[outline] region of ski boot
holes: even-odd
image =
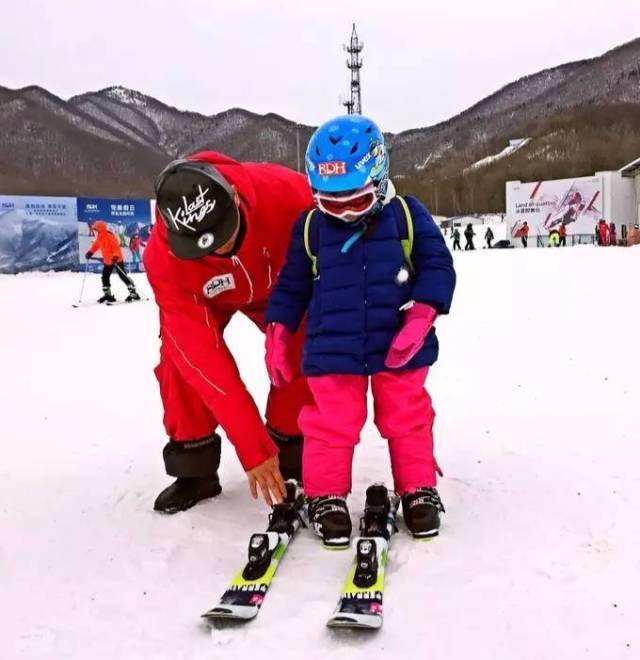
[[[390,537],[391,532],[388,526],[391,503],[388,490],[383,484],[376,483],[368,487],[366,492],[365,509],[364,514],[360,521],[360,535],[363,537],[381,537],[388,541]]]
[[[286,498],[282,503],[273,505],[273,511],[269,517],[269,525],[266,532],[253,534],[250,539],[248,553],[248,561],[242,573],[243,580],[254,581],[264,576],[272,562],[274,551],[283,544],[282,536],[293,537],[299,526],[305,524],[301,515],[305,501],[302,491],[295,480],[289,480],[285,483],[286,489]],[[289,540],[284,540],[285,547]]]
[[[103,296],[99,298],[97,302],[101,304],[105,303],[110,304],[116,302],[116,298],[113,295],[110,287],[103,287]]]
[[[305,502],[304,494],[299,484],[295,480],[291,479],[285,482],[286,492],[286,498],[282,503],[273,505],[273,511],[269,516],[269,521],[268,532],[275,532],[279,534],[287,534],[292,536],[295,531],[295,523],[301,520],[301,515]]]
[[[140,295],[138,293],[135,288],[136,287],[129,287],[129,295],[126,297],[125,302],[129,303],[135,301],[140,301],[141,299]]]
[[[349,547],[352,526],[345,496],[330,495],[310,498],[309,503],[309,519],[315,533],[322,538],[325,547],[331,549],[344,549]]]
[[[218,478],[209,476],[207,477],[178,477],[174,483],[162,491],[155,500],[154,506],[154,510],[170,514],[187,510],[199,502],[204,499],[215,497],[221,493],[221,486]]]
[[[302,460],[303,438],[301,435],[287,435],[275,430],[271,426],[267,425],[267,430],[271,438],[278,448],[279,467],[284,480],[294,479],[302,486]]]
[[[404,519],[408,529],[415,538],[430,538],[438,535],[440,526],[440,514],[445,512],[437,490],[433,487],[421,487],[410,493],[403,495],[401,499]]]

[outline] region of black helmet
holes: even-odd
[[[235,190],[212,164],[207,162],[181,159],[172,162],[160,173],[155,182],[157,208],[166,226],[171,249],[177,257],[185,259],[196,259],[207,255],[227,243],[232,237],[238,226],[239,220],[239,210],[235,202]]]

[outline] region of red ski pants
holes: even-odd
[[[164,410],[163,422],[168,436],[175,441],[192,441],[211,436],[218,426],[218,421],[214,412],[203,403],[197,392],[182,377],[170,358],[161,352],[161,360],[155,371],[159,384]],[[293,382],[281,388],[271,387],[268,397],[265,415],[267,424],[276,431],[282,434],[291,436],[300,435],[298,418],[303,407],[312,401],[305,377],[297,375]],[[298,366],[298,374],[304,339],[304,328],[301,328],[294,336],[290,346],[290,355],[291,363]],[[260,329],[264,331],[264,309],[246,314]],[[221,334],[229,319],[225,319],[224,323],[220,323]]]
[[[315,403],[303,408],[299,422],[304,436],[303,473],[306,494],[310,496],[349,494],[352,484],[352,462],[354,451],[367,417],[367,403],[368,377],[355,375],[327,375],[307,378]],[[435,415],[430,397],[424,386],[429,367],[419,369],[393,372],[381,372],[370,377],[374,403],[374,421],[381,434],[388,442],[395,488],[399,494],[410,492],[421,486],[436,486],[436,465],[434,457],[432,428]]]

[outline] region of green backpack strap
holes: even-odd
[[[311,222],[315,211],[315,209],[311,209],[308,213],[305,219],[304,228],[304,242],[305,250],[311,262],[311,268],[314,278],[318,276],[317,259],[311,248],[310,235]]]
[[[395,196],[402,208],[406,225],[406,237],[400,239],[403,253],[411,274],[415,273],[412,257],[413,246],[414,242],[414,229],[412,215],[406,200],[400,196]],[[310,260],[312,272],[314,277],[318,276],[317,258],[312,251],[310,235],[312,219],[316,209],[312,209],[308,213],[305,219],[304,228],[304,242],[305,250]]]
[[[401,243],[404,256],[411,273],[414,274],[415,270],[412,259],[412,255],[414,239],[414,231],[412,215],[406,200],[397,194],[396,198],[402,207],[406,224],[407,235],[406,238],[401,238]]]

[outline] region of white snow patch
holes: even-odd
[[[637,587],[640,550],[639,500],[640,356],[637,346],[640,315],[631,286],[637,279],[639,249],[584,249],[480,251],[455,255],[459,284],[451,316],[438,319],[441,354],[427,381],[438,413],[435,432],[438,458],[446,474],[439,486],[447,511],[440,537],[428,543],[413,541],[402,528],[391,544],[383,629],[375,635],[333,634],[323,625],[333,610],[351,555],[324,551],[310,531],[303,531],[291,544],[258,619],[244,627],[210,632],[200,623],[199,614],[213,605],[242,561],[251,531],[264,529],[266,507],[249,499],[244,475],[227,443],[222,452],[223,495],[173,517],[153,513],[153,498],[168,482],[160,455],[165,441],[158,392],[152,371],[157,359],[157,311],[152,303],[71,309],[80,289],[81,274],[0,276],[0,309],[2,432],[0,439],[0,581],[4,606],[0,626],[1,656],[15,660],[60,658],[186,660],[217,658],[426,658],[430,660],[631,659],[640,649],[640,598]],[[237,317],[226,333],[249,387],[263,406],[267,393],[262,337],[246,319]],[[368,482],[391,479],[386,446],[369,422],[356,455],[351,506],[355,523]],[[98,297],[99,277],[89,276],[86,293]],[[113,288],[120,298],[126,293],[117,278]],[[137,284],[149,292],[143,276]]]
[[[497,154],[488,156],[474,163],[463,171],[465,173],[478,168],[484,167],[504,158],[510,156],[520,149],[527,145],[531,140],[531,138],[523,138],[525,139],[511,140],[509,145]]]

